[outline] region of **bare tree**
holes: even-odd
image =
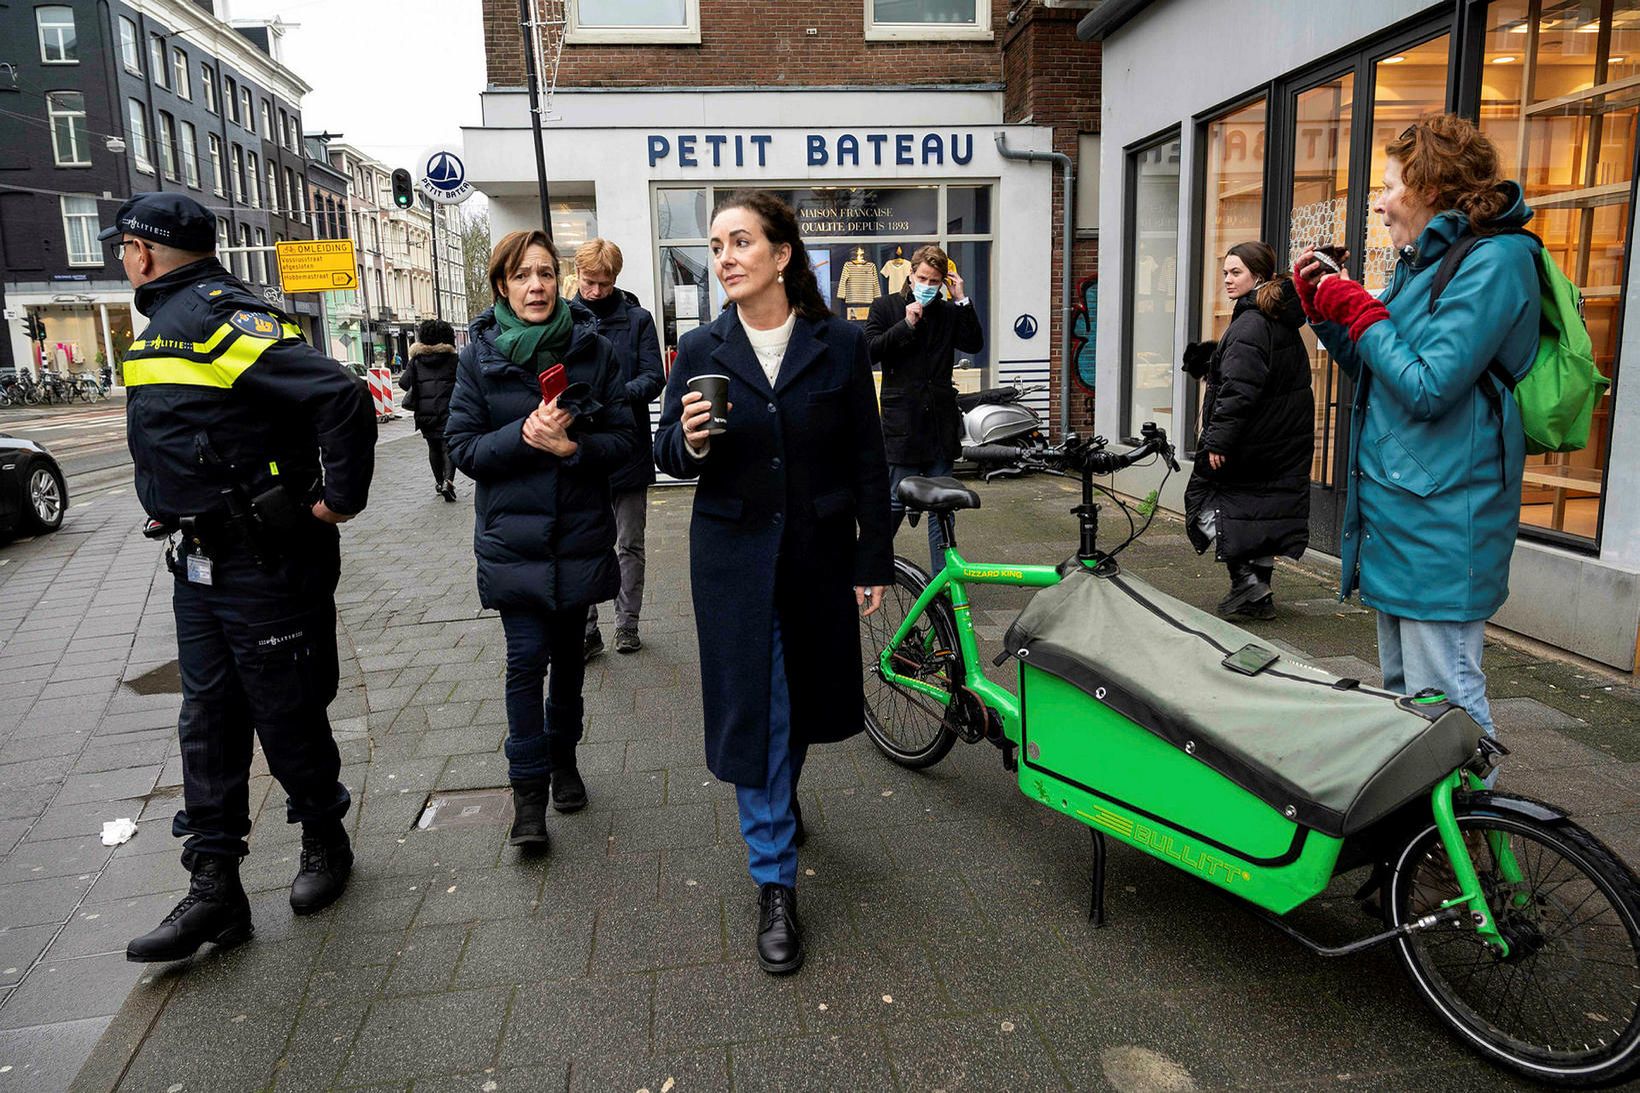
[[[484,210],[463,213],[459,228],[463,249],[464,266],[463,275],[470,320],[488,307],[492,301],[493,293],[488,281],[488,265],[492,247],[488,213]]]

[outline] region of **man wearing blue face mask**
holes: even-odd
[[[929,244],[918,249],[911,258],[912,273],[901,291],[880,297],[871,305],[865,329],[873,362],[882,369],[881,418],[890,473],[891,504],[896,532],[904,517],[904,507],[893,494],[904,477],[948,475],[960,451],[960,415],[951,373],[957,352],[976,353],[984,347],[984,336],[978,316],[944,250]],[[928,530],[932,572],[944,565],[937,525],[930,520]]]

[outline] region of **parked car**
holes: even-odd
[[[64,476],[58,463],[45,448],[33,442],[0,434],[0,539],[21,535],[39,534],[54,531],[61,526],[69,502]]]

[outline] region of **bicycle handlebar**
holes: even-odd
[[[1023,449],[1011,445],[991,444],[966,446],[962,447],[962,458],[975,463],[1008,464],[1019,462],[1026,453]]]
[[[1100,475],[1113,474],[1154,455],[1160,456],[1172,471],[1181,470],[1164,429],[1148,421],[1142,428],[1140,437],[1124,440],[1133,447],[1128,452],[1109,452],[1103,437],[1095,437],[1084,440],[1071,433],[1059,446],[1045,449],[1027,449],[995,444],[964,446],[962,450],[963,459],[980,464],[1034,466],[1039,468],[1058,467]]]

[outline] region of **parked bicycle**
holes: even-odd
[[[1400,696],[1331,675],[1261,645],[1255,636],[1162,593],[1122,569],[1118,556],[1147,529],[1155,510],[1138,514],[1092,479],[1155,457],[1179,469],[1164,431],[1148,423],[1130,452],[1111,452],[1102,438],[1076,439],[1026,456],[1009,447],[971,447],[964,456],[980,463],[1029,459],[1035,470],[1082,479],[1079,550],[1059,566],[969,562],[957,551],[952,513],[981,505],[979,496],[954,478],[907,478],[898,489],[908,508],[940,521],[946,544],[943,569],[932,577],[902,557],[881,611],[861,621],[868,733],[882,753],[906,768],[929,768],[958,741],[993,743],[1024,794],[1089,826],[1094,846],[1090,918],[1102,926],[1106,835],[1252,903],[1267,920],[1317,954],[1336,957],[1391,943],[1419,991],[1451,1030],[1481,1054],[1542,1082],[1581,1087],[1616,1083],[1640,1070],[1640,881],[1610,850],[1553,805],[1484,788],[1507,751],[1439,692]],[[1386,930],[1332,948],[1304,936],[1280,917],[1323,892],[1335,875],[1371,868],[1360,897],[1378,893]],[[998,665],[1015,660],[1018,695],[988,677],[979,656],[967,591],[977,583],[1039,589],[1008,631]],[[1129,536],[1108,553],[1098,547],[1099,489],[1129,516]]]
[[[108,398],[108,390],[92,372],[82,372],[77,374],[74,380],[75,395],[86,403],[90,403]]]

